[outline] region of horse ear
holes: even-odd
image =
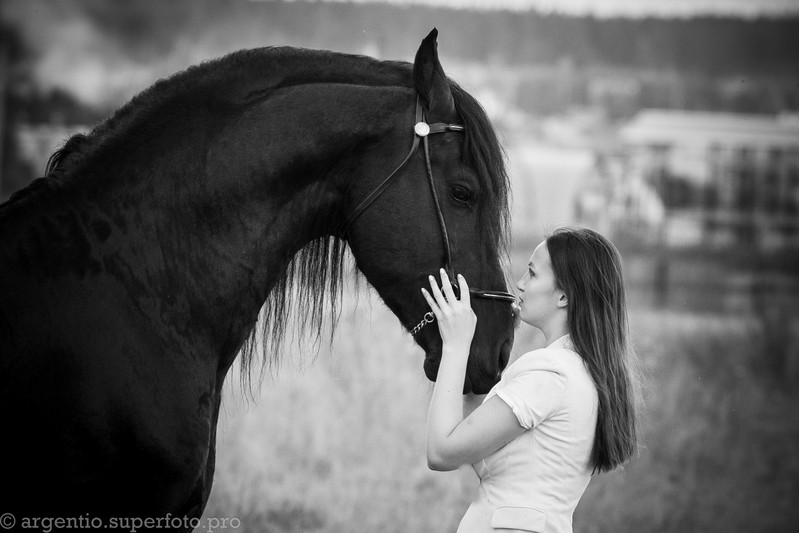
[[[453,117],[456,113],[454,102],[447,78],[439,61],[437,50],[437,38],[438,32],[435,27],[422,42],[416,54],[413,67],[414,83],[417,91],[430,113],[443,118]]]

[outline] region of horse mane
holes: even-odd
[[[363,56],[285,47],[270,47],[239,51],[192,67],[159,81],[133,98],[110,117],[96,126],[88,135],[73,135],[49,160],[45,178],[49,182],[58,181],[60,185],[73,180],[84,179],[82,169],[96,158],[115,158],[125,148],[119,146],[132,130],[159,123],[159,117],[171,105],[185,110],[193,102],[206,103],[210,100],[225,105],[244,105],[266,97],[279,88],[310,83],[342,83],[381,87],[390,86],[413,87],[412,65],[406,62],[382,61]],[[297,338],[305,338],[308,330],[314,331],[317,346],[327,319],[333,332],[338,321],[348,245],[338,236],[327,236],[310,242],[294,256],[264,303],[255,326],[245,340],[240,351],[241,380],[250,386],[260,351],[260,377],[267,365],[277,366],[289,323],[298,325]],[[465,128],[464,163],[476,170],[484,188],[479,209],[483,242],[496,244],[500,253],[507,257],[509,217],[508,203],[510,186],[505,166],[505,155],[485,111],[475,99],[450,79],[450,84],[457,111]]]
[[[325,236],[312,241],[295,254],[285,271],[270,292],[261,310],[256,324],[243,344],[239,355],[242,384],[251,388],[253,374],[257,368],[260,382],[266,368],[275,369],[279,367],[288,325],[295,325],[296,342],[308,338],[308,331],[312,332],[313,346],[319,348],[326,322],[329,326],[330,342],[340,316],[340,306],[348,248],[346,241],[336,236]]]
[[[88,135],[79,134],[70,138],[63,147],[53,154],[46,173],[49,178],[54,171],[62,179],[79,178],[82,163],[119,149],[114,140],[127,138],[131,130],[146,125],[155,129],[161,115],[174,115],[173,108],[188,109],[194,104],[245,105],[268,96],[277,89],[314,82],[345,83],[375,86],[408,85],[410,68],[407,63],[378,60],[365,56],[290,47],[264,47],[233,52],[222,57],[202,62],[158,81],[135,96],[104,121],[100,122]]]
[[[88,144],[88,137],[84,134],[80,133],[71,136],[62,147],[54,152],[48,160],[45,172],[45,176],[50,177],[56,177],[57,174],[63,173],[64,169],[70,157],[81,155],[82,151],[81,148]]]
[[[44,176],[34,179],[27,186],[12,193],[7,202],[0,204],[0,219],[3,219],[15,210],[23,206],[30,200],[41,197],[41,195],[61,190],[63,183],[56,178],[61,172],[65,160],[78,151],[77,147],[85,141],[86,136],[82,134],[76,134],[69,138],[63,147],[55,151],[48,160]]]

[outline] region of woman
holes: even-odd
[[[487,394],[482,404],[464,419],[462,390],[465,368],[477,319],[470,306],[467,282],[458,274],[461,300],[455,296],[445,271],[441,271],[442,290],[430,275],[431,289],[422,291],[436,317],[443,342],[442,358],[429,409],[427,427],[427,459],[431,470],[452,470],[471,463],[481,480],[478,494],[460,523],[458,533],[501,531],[571,532],[573,511],[594,473],[614,470],[633,456],[637,448],[633,387],[627,363],[627,317],[619,252],[608,240],[590,229],[558,229],[534,250],[524,277],[518,282],[519,298],[518,318],[543,332],[548,347],[523,354],[506,368],[499,383]]]

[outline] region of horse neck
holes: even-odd
[[[107,154],[99,161],[81,164],[84,174],[59,181],[58,189],[31,193],[24,208],[7,211],[0,230],[14,237],[3,241],[0,251],[9,253],[0,266],[10,284],[37,286],[44,282],[55,290],[70,291],[70,302],[91,291],[113,301],[109,305],[137,309],[145,330],[158,332],[182,347],[190,337],[192,352],[231,361],[256,321],[261,306],[297,251],[318,237],[337,232],[344,217],[344,199],[352,182],[383,171],[386,161],[373,173],[363,161],[381,160],[374,144],[400,146],[407,144],[407,134],[397,128],[412,110],[413,97],[411,89],[313,85],[281,90],[228,116],[204,115],[202,110],[191,113],[191,120],[170,122],[178,129],[151,132],[142,143]],[[19,289],[19,305],[25,305],[26,289]]]
[[[150,287],[158,296],[184,292],[182,309],[191,310],[192,315],[173,318],[191,324],[198,335],[207,334],[215,352],[221,349],[233,355],[254,324],[262,304],[296,252],[316,238],[338,231],[343,215],[344,197],[351,181],[362,176],[361,156],[357,150],[395,127],[395,113],[409,113],[412,99],[409,89],[305,86],[279,92],[222,121],[224,125],[198,145],[205,147],[201,153],[179,157],[184,161],[200,161],[177,172],[173,162],[167,162],[170,178],[147,183],[116,203],[122,212],[115,213],[134,233],[119,253],[129,262],[144,261],[141,275],[161,286]],[[148,169],[149,174],[159,174],[158,169]],[[131,198],[143,198],[137,206]]]

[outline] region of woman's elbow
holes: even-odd
[[[450,471],[458,469],[460,465],[453,461],[445,457],[442,454],[429,450],[427,452],[427,464],[429,469],[435,471]]]

